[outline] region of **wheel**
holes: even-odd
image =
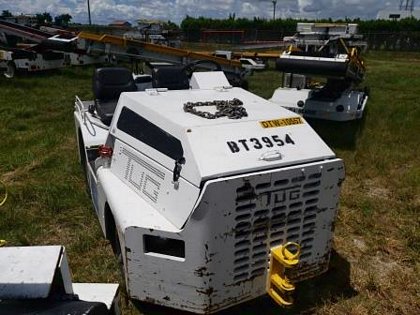
[[[118,266],[120,273],[120,286],[124,291],[120,297],[121,299],[125,299],[127,304],[128,291],[127,284],[125,276],[125,270],[123,258],[120,241],[115,220],[112,214],[110,207],[106,204],[105,214],[106,232],[106,237],[110,242],[111,247],[115,256],[117,260]]]
[[[110,242],[113,251],[121,268],[122,274],[124,277],[124,268],[123,259],[120,240],[119,237],[115,221],[111,211],[109,207],[107,209],[107,215],[108,219],[107,226],[107,238]]]
[[[4,76],[9,79],[14,77],[16,72],[16,66],[14,62],[12,61],[11,61],[7,63],[7,69],[4,73]]]

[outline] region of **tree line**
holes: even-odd
[[[49,12],[44,12],[42,13],[36,13],[35,15],[36,23],[39,25],[51,25],[53,24],[57,26],[66,27],[68,26],[72,19],[72,16],[69,14],[61,14],[54,17],[54,20],[52,16]],[[0,18],[17,18],[8,10],[3,10],[1,16],[0,14]]]
[[[254,29],[265,30],[279,30],[285,32],[294,33],[298,22],[336,23],[357,23],[359,26],[359,31],[362,33],[376,32],[374,33],[383,32],[414,31],[420,31],[420,20],[413,18],[408,18],[397,21],[395,20],[377,20],[345,19],[332,20],[332,19],[311,20],[303,19],[281,19],[269,20],[256,17],[252,19],[242,18],[236,18],[235,15],[231,15],[226,19],[216,19],[203,17],[195,18],[188,16],[185,17],[181,23],[181,27],[182,31],[187,32],[198,30],[212,29],[223,30],[235,29],[248,30]]]
[[[395,20],[371,20],[349,19],[334,20],[330,19],[314,20],[298,19],[283,19],[269,20],[256,17],[252,19],[240,18],[231,15],[225,19],[215,19],[202,17],[196,18],[188,16],[181,22],[181,29],[184,35],[185,40],[190,41],[198,41],[202,39],[202,32],[206,30],[242,30],[244,34],[239,36],[234,34],[216,35],[213,38],[214,41],[221,42],[238,43],[242,40],[280,40],[285,36],[289,36],[296,33],[297,22],[338,23],[358,23],[358,32],[363,35],[368,44],[371,49],[402,50],[420,50],[420,20],[413,18],[408,18],[397,21]]]

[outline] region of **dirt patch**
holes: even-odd
[[[397,261],[391,260],[378,253],[372,259],[370,263],[373,271],[378,282],[383,283],[389,284],[390,282],[390,277],[393,272],[397,269],[402,268],[398,263]]]
[[[357,249],[358,249],[363,252],[365,252],[368,248],[368,247],[363,239],[359,238],[355,238],[354,240],[353,238],[353,243]]]
[[[363,185],[365,188],[366,192],[369,197],[390,200],[391,198],[391,192],[388,188],[384,187],[376,181],[374,180],[366,180],[364,184]]]

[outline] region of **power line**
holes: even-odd
[[[403,10],[412,12],[414,9],[414,0],[400,0],[400,4],[399,8],[402,12]]]

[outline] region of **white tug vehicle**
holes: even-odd
[[[210,314],[268,293],[280,305],[292,305],[295,283],[327,271],[332,244],[333,226],[336,217],[341,183],[344,178],[344,164],[302,118],[294,113],[240,88],[231,87],[222,71],[193,72],[189,79],[182,66],[154,68],[150,86],[139,92],[129,70],[122,68],[102,68],[95,71],[93,82],[95,101],[83,101],[76,97],[74,117],[81,162],[85,170],[94,207],[104,234],[110,241],[122,264],[128,295],[133,299],[201,314]]]
[[[271,101],[308,118],[322,119],[336,121],[349,121],[361,119],[368,99],[367,90],[361,90],[356,87],[364,79],[365,67],[364,63],[359,54],[359,50],[364,44],[361,40],[361,36],[357,34],[357,24],[298,23],[297,29],[298,33],[292,37],[285,38],[285,42],[291,42],[289,49],[282,54],[276,63],[276,68],[283,73],[283,86],[274,91]],[[322,78],[326,82],[320,83],[313,79]]]

